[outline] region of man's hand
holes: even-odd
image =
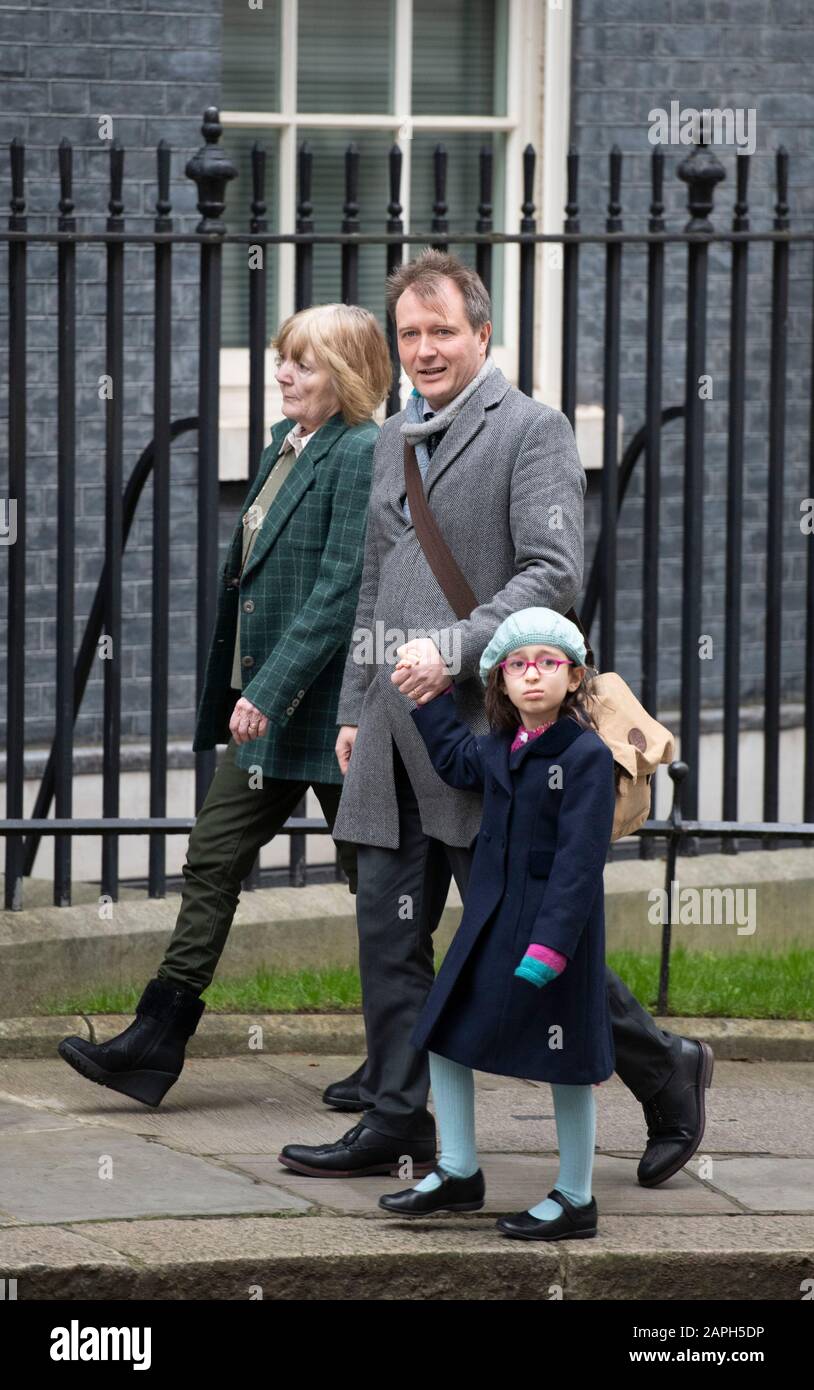
[[[419,638],[398,647],[396,652],[400,659],[391,675],[391,681],[397,685],[403,694],[412,698],[419,704],[425,703],[439,694],[453,684],[449,671],[434,642],[429,638]]]
[[[266,733],[269,723],[268,718],[248,700],[242,697],[236,702],[230,721],[229,728],[236,744],[242,744],[262,736]]]
[[[342,774],[346,774],[348,766],[358,731],[358,726],[341,726],[335,746],[335,751]]]

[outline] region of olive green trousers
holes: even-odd
[[[200,993],[210,984],[224,948],[236,910],[243,880],[247,877],[261,848],[272,840],[295,809],[310,784],[313,788],[329,828],[333,828],[343,785],[262,777],[262,786],[250,787],[252,773],[235,765],[236,743],[230,738],[190,835],[186,861],[183,867],[182,903],[172,937],[157,973],[159,977]],[[352,894],[356,893],[356,844],[336,840],[336,848]]]

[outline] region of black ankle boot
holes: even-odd
[[[136,1019],[120,1034],[104,1044],[95,1044],[74,1035],[65,1039],[58,1045],[58,1052],[67,1063],[86,1078],[154,1107],[158,1105],[179,1076],[184,1064],[186,1042],[195,1031],[206,1006],[192,990],[156,978],[149,981],[136,1007]]]

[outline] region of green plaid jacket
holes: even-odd
[[[243,769],[261,765],[264,776],[311,782],[341,783],[343,779],[334,751],[338,730],[336,714],[345,663],[351,640],[362,570],[374,447],[380,430],[373,420],[349,427],[339,412],[320,428],[296,460],[266,513],[238,587],[227,587],[228,578],[239,575],[242,556],[243,519],[236,526],[219,579],[217,615],[196,722],[194,752],[230,741],[229,722],[237,697],[230,691],[236,628],[239,619],[241,659],[253,658],[244,670],[242,694],[270,719],[267,734],[238,747],[235,763]],[[243,511],[253,502],[278,455],[292,422],[285,419],[274,426]]]

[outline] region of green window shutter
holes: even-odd
[[[413,0],[413,66],[412,99],[413,115],[505,115],[505,80],[507,25],[507,7],[504,0],[427,0]]]
[[[298,110],[335,113],[385,113],[393,109],[394,0],[300,0],[298,42]],[[413,57],[413,106],[415,114],[502,114],[505,110],[506,0],[414,0]],[[387,154],[394,139],[391,131],[298,127],[298,140],[307,140],[313,152],[312,201],[315,230],[322,232],[340,231],[344,196],[344,152],[352,139],[360,149],[359,216],[362,231],[384,231],[389,197]],[[479,197],[479,149],[491,142],[494,158],[493,225],[502,231],[505,136],[476,133],[419,131],[412,141],[411,228],[429,233],[434,199],[433,150],[440,141],[448,151],[447,200],[450,232],[474,230]],[[250,10],[243,0],[224,0],[223,108],[273,111],[279,104],[279,0],[265,0],[264,11]],[[278,136],[271,130],[230,130],[224,142],[239,168],[239,178],[229,187],[228,227],[247,228],[251,195],[249,152],[255,138],[267,149],[267,197],[269,229],[278,230]],[[245,346],[248,339],[248,278],[244,247],[226,247],[224,257],[223,331],[226,346]],[[385,247],[372,245],[359,251],[359,300],[384,323]],[[341,252],[338,246],[314,247],[313,301],[329,302],[341,299]],[[493,249],[494,341],[501,341],[503,249]],[[269,334],[277,325],[277,250],[269,247]],[[475,248],[451,243],[449,248],[474,266]]]
[[[280,100],[279,56],[280,52],[280,0],[264,0],[262,9],[249,8],[247,0],[223,0],[222,49],[222,100],[224,109],[259,111],[278,111]]]
[[[299,0],[297,108],[301,112],[352,113],[389,113],[392,109],[391,87],[392,83],[391,60],[394,26],[394,0],[375,0],[371,3],[349,0]]]

